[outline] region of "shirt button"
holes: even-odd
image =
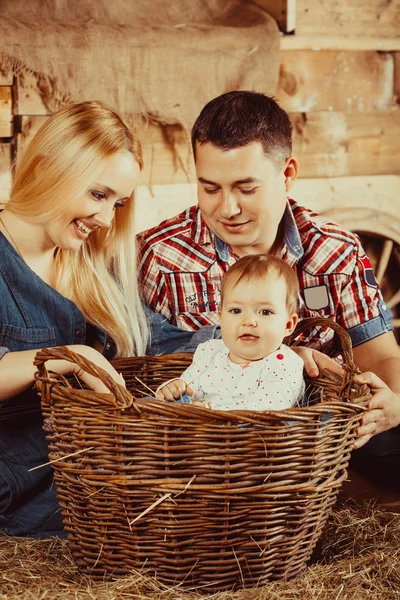
[[[295,251],[299,251],[300,250],[300,246],[299,245],[295,245],[294,248]]]
[[[384,304],[383,303],[382,308],[384,311],[387,310],[387,306]]]
[[[111,345],[108,341],[105,346],[105,347],[108,351],[111,347]]]
[[[84,330],[80,330],[82,329],[76,331],[76,336],[80,338],[82,338],[86,335],[85,334]]]

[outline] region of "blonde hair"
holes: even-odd
[[[36,224],[48,223],[59,218],[84,196],[104,169],[107,159],[122,151],[129,151],[142,169],[143,165],[141,145],[129,127],[117,113],[99,102],[92,101],[73,104],[66,106],[50,117],[35,135],[17,167],[7,210],[26,220]],[[77,252],[57,248],[56,254],[58,277],[57,290],[76,303],[86,320],[98,326],[112,338],[117,348],[117,355],[123,357],[145,354],[148,337],[148,329],[138,290],[136,264],[136,244],[134,230],[134,197],[122,208],[115,211],[115,217],[108,231],[101,229],[93,232]]]
[[[273,255],[259,254],[255,255],[248,255],[241,258],[229,268],[223,278],[221,286],[221,307],[222,307],[224,295],[228,287],[236,286],[240,281],[252,281],[264,279],[273,272],[285,279],[287,289],[286,306],[289,315],[297,313],[299,286],[296,274],[288,264],[283,260]]]

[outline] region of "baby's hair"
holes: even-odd
[[[273,255],[260,254],[246,256],[241,258],[232,266],[228,270],[223,278],[221,288],[221,309],[222,307],[224,295],[228,287],[233,287],[242,281],[254,281],[264,279],[272,273],[276,273],[279,277],[283,277],[286,282],[287,290],[286,307],[290,315],[297,313],[299,286],[296,274],[288,264],[283,260]]]

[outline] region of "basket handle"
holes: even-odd
[[[360,371],[353,361],[352,341],[347,331],[343,329],[340,325],[331,319],[322,317],[314,317],[310,318],[306,318],[299,321],[294,331],[287,339],[288,346],[295,338],[306,330],[318,326],[331,328],[339,337],[341,345],[344,362],[343,369],[353,377],[361,372]]]
[[[124,387],[116,382],[105,370],[95,365],[88,359],[78,354],[64,346],[40,349],[36,355],[33,364],[37,367],[38,371],[35,378],[47,383],[51,382],[45,364],[47,360],[66,360],[76,364],[82,369],[91,375],[99,378],[109,390],[113,396],[113,403],[117,408],[122,409],[131,407],[134,403],[133,398],[129,391]]]

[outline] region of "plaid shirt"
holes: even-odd
[[[356,235],[344,230],[336,224],[289,200],[284,216],[284,241],[281,257],[296,271],[300,287],[298,312],[300,319],[306,317],[328,317],[336,321],[349,332],[354,346],[362,343],[392,329],[390,309],[385,305],[374,278],[370,263]],[[153,311],[161,313],[173,324],[184,330],[196,330],[203,326],[218,323],[221,280],[228,268],[238,260],[227,244],[215,236],[207,227],[197,206],[193,206],[174,218],[165,221],[157,226],[138,235],[140,278],[144,300]],[[334,332],[330,329],[322,329],[318,327],[297,338],[295,342],[305,344],[328,353],[334,353]]]

